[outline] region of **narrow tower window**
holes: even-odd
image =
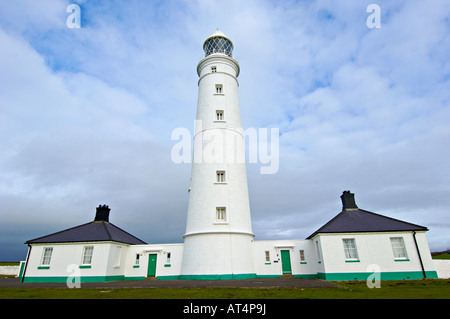
[[[212,73],[216,73],[217,71],[217,70],[216,66],[212,66],[211,69]]]
[[[225,171],[217,171],[216,174],[216,182],[219,183],[224,183],[226,182],[225,177]]]
[[[223,85],[221,84],[216,84],[216,94],[222,94],[223,92]]]
[[[217,110],[216,113],[216,121],[224,121],[224,111],[222,110]]]
[[[217,207],[216,210],[216,221],[219,222],[226,222],[226,208],[224,207]]]

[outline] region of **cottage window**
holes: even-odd
[[[270,251],[265,251],[265,261],[266,263],[270,263]]]
[[[135,265],[139,265],[140,259],[140,254],[138,254],[140,253],[136,254]]]
[[[304,250],[299,250],[300,257],[300,261],[301,263],[305,263],[305,257]]]
[[[353,238],[349,239],[343,239],[344,249],[346,261],[357,261],[358,259],[358,254],[355,239]]]
[[[44,266],[49,266],[50,264],[53,248],[51,247],[45,247],[43,251],[41,262],[41,265]]]
[[[82,264],[85,265],[90,265],[92,261],[93,251],[94,246],[85,246],[83,251]]]
[[[403,237],[392,237],[391,239],[390,237],[391,244],[393,251],[395,261],[396,260],[404,260],[408,259],[408,258],[405,245],[404,242]]]

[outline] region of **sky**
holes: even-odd
[[[191,163],[174,163],[170,153],[177,141],[171,139],[172,131],[182,128],[193,131],[198,91],[196,65],[203,57],[202,44],[218,28],[234,42],[233,56],[240,64],[239,93],[243,129],[279,129],[279,169],[273,174],[261,174],[262,162],[246,163],[254,239],[304,239],[342,210],[340,196],[345,189],[354,193],[357,205],[362,209],[428,227],[427,238],[432,252],[450,249],[450,58],[450,2],[445,0],[348,1],[188,0],[145,1],[57,0],[0,0],[0,261],[18,261],[27,258],[25,241],[93,221],[96,207],[106,204],[111,208],[110,222],[148,243],[182,243],[185,230]],[[69,28],[67,7],[72,4],[80,5],[81,28]],[[379,7],[379,28],[369,26],[375,17],[367,8],[371,3]]]

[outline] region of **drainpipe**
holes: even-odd
[[[24,281],[25,276],[28,264],[30,253],[32,248],[30,244],[27,244],[29,248],[28,250],[26,259],[25,264],[24,270],[22,274],[21,282],[23,283]]]
[[[417,242],[416,237],[416,233],[417,232],[413,231],[413,236],[416,248],[419,258],[419,259],[421,266],[424,279],[425,277],[426,279],[426,275],[422,260],[421,256]]]

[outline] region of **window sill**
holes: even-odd
[[[171,267],[171,264],[164,264],[164,267]]]
[[[355,260],[357,259],[353,260],[345,260],[346,263],[360,262],[360,260]]]
[[[50,266],[38,266],[37,269],[50,269]]]
[[[271,265],[271,263],[270,262],[266,262],[265,265]]]
[[[230,223],[226,222],[214,222],[213,225],[227,225]]]
[[[217,123],[226,123],[226,121],[224,120],[215,120],[212,122]]]
[[[394,259],[395,262],[399,262],[410,261],[408,258],[405,258],[401,259]]]
[[[215,184],[220,185],[225,185],[228,183],[226,182],[216,182],[213,184],[217,185]]]
[[[138,265],[133,265],[133,268],[140,268],[140,266]]]
[[[300,262],[300,264],[307,264],[307,262]]]
[[[80,265],[79,268],[82,269],[90,269],[91,267],[91,265]]]
[[[223,97],[224,93],[214,93],[214,95],[222,95]]]

